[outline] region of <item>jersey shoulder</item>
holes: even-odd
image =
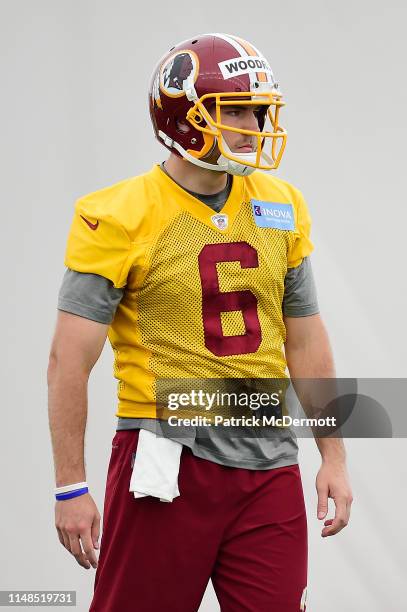
[[[78,272],[91,273],[107,278],[112,282],[115,288],[120,288],[126,285],[128,276],[133,267],[142,265],[147,245],[154,239],[160,229],[160,222],[154,220],[154,214],[149,214],[150,202],[155,200],[149,194],[150,185],[145,175],[139,175],[87,194],[78,199],[75,206],[75,211],[68,237],[64,264],[69,268]]]
[[[93,224],[98,221],[121,227],[131,241],[140,241],[147,240],[159,230],[169,212],[168,207],[164,206],[165,200],[157,182],[153,179],[151,171],[125,179],[106,187],[87,194],[78,199],[75,206],[76,213],[90,219]]]
[[[283,202],[291,203],[296,207],[304,200],[303,196],[301,191],[295,186],[287,181],[272,175],[257,170],[251,175],[246,178],[247,185],[249,190],[254,192],[261,197],[267,198],[268,201],[274,198]]]
[[[144,198],[145,186],[145,175],[139,175],[134,177],[128,178],[98,190],[91,192],[80,197],[77,201],[75,207],[76,214],[84,217],[94,223],[108,223],[112,225],[119,226],[131,237],[133,229],[139,224],[140,220],[145,214]]]

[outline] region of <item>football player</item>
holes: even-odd
[[[219,435],[215,428],[196,426],[192,435],[180,438],[165,425],[169,413],[158,411],[160,382],[198,379],[234,380],[278,379],[297,378],[336,377],[327,333],[320,316],[311,266],[310,214],[301,192],[289,183],[264,172],[278,168],[286,142],[286,133],[279,120],[284,99],[266,57],[250,43],[234,35],[207,34],[181,42],[163,56],[153,73],[149,95],[150,113],[156,138],[170,151],[167,159],[147,172],[81,197],[77,202],[66,251],[66,271],[60,292],[58,320],[49,362],[49,415],[56,474],[56,526],[60,542],[84,568],[97,567],[92,612],[162,611],[196,612],[211,578],[223,611],[294,612],[306,609],[307,575],[307,525],[296,439],[290,428],[270,428],[266,435]],[[108,335],[115,357],[114,375],[118,380],[117,424],[107,476],[100,557],[96,559],[101,518],[86,483],[84,456],[88,378]],[[182,443],[178,478],[180,495],[168,504],[151,495],[135,498],[128,489],[141,430],[155,432],[161,423],[161,435]],[[318,519],[325,519],[323,537],[337,534],[348,523],[352,498],[343,443],[340,439],[316,438],[323,462],[316,478]],[[335,501],[335,517],[327,520],[329,496]]]

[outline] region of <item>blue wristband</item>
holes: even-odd
[[[55,497],[58,501],[70,499],[88,493],[88,487],[84,487],[84,488],[79,489],[65,493],[60,493],[55,495]]]

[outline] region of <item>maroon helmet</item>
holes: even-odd
[[[149,92],[150,114],[157,139],[172,152],[201,167],[241,175],[248,175],[257,168],[267,170],[278,168],[285,147],[286,132],[279,124],[279,109],[284,103],[270,66],[266,59],[253,45],[238,37],[224,34],[206,34],[182,42],[174,47],[160,60],[153,73]],[[221,123],[221,108],[228,105],[256,105],[259,131],[233,128]],[[253,152],[237,153],[230,150],[222,134],[225,129],[254,137],[257,146]],[[217,144],[220,152],[217,162],[211,163],[205,160],[215,149]],[[212,117],[208,110],[216,106],[216,117]],[[188,124],[189,130],[182,129],[180,122]]]

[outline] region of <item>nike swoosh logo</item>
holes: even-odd
[[[99,221],[96,221],[96,223],[93,223],[84,217],[85,216],[80,215],[81,217],[92,230],[96,230],[99,224]]]

